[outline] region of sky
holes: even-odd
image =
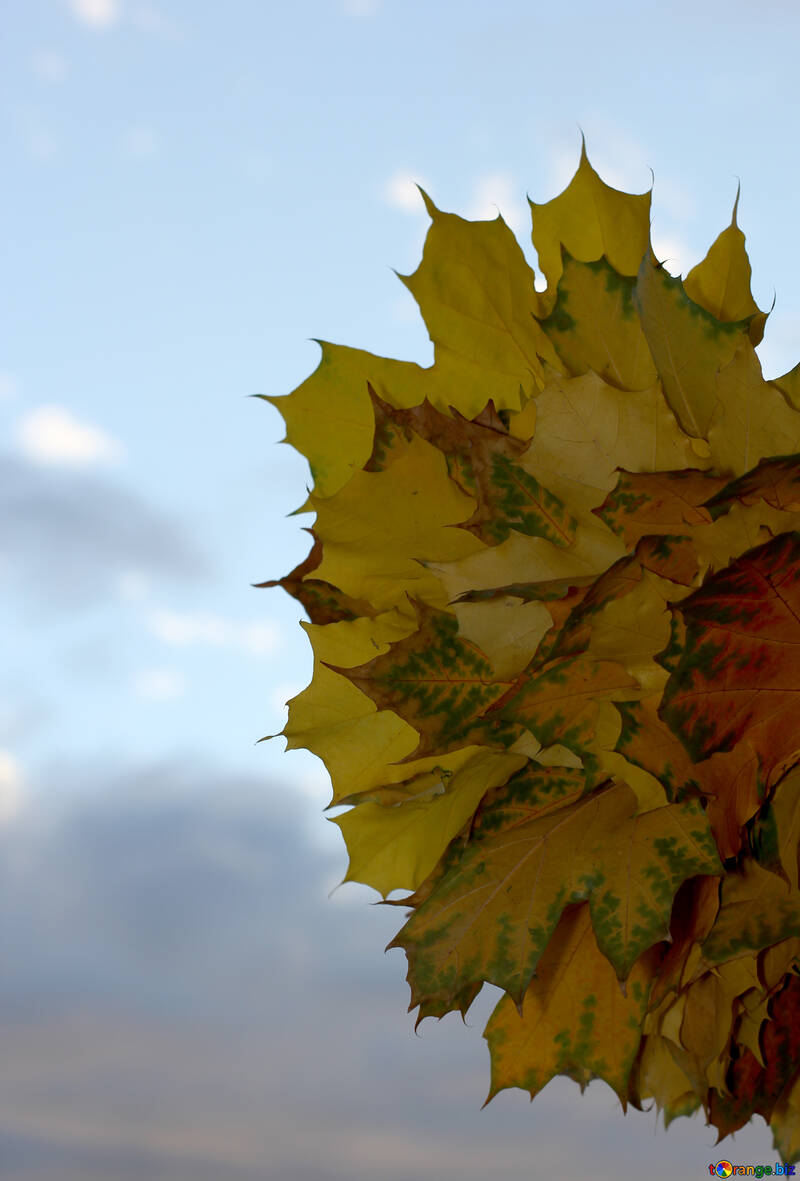
[[[430,365],[433,348],[401,275],[416,269],[428,222],[415,181],[443,208],[471,218],[505,217],[535,268],[526,197],[544,202],[563,188],[577,165],[582,130],[591,160],[608,183],[637,192],[653,187],[653,242],[671,272],[685,274],[729,220],[738,185],[757,301],[772,312],[759,354],[768,377],[794,366],[800,342],[796,51],[800,12],[793,0],[543,4],[530,0],[260,0],[0,0],[0,113],[4,280],[0,285],[0,1120],[1,1181],[206,1181],[448,1181],[699,1176],[716,1160],[773,1163],[771,1136],[761,1120],[720,1147],[699,1118],[662,1127],[653,1112],[623,1114],[609,1087],[554,1080],[536,1100],[510,1089],[482,1110],[490,1069],[481,1032],[498,992],[485,988],[464,1025],[456,1015],[412,1029],[403,953],[382,951],[399,927],[396,908],[375,906],[374,891],[342,880],[347,862],[338,829],[323,815],[330,787],[323,764],[279,739],[287,699],[307,685],[312,664],[298,609],[284,592],[250,585],[287,573],[307,552],[309,516],[289,516],[307,497],[308,465],[285,445],[279,413],[255,394],[287,394],[317,366],[320,338]]]

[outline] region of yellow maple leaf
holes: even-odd
[[[620,275],[635,275],[649,242],[651,192],[638,195],[629,195],[613,188],[602,181],[589,162],[584,142],[577,171],[566,189],[557,197],[541,205],[530,201],[533,225],[532,240],[538,255],[540,267],[547,280],[550,300],[542,300],[545,307],[554,299],[562,272],[562,247],[574,258],[583,262],[595,261],[604,256]]]
[[[515,1086],[530,1092],[532,1099],[556,1074],[568,1074],[584,1084],[593,1078],[603,1078],[626,1102],[629,1073],[641,1040],[641,1025],[652,977],[658,966],[659,951],[647,950],[633,966],[623,993],[608,960],[598,948],[587,903],[565,910],[518,1009],[509,995],[501,999],[489,1021],[484,1034],[491,1052],[492,1076],[488,1100],[504,1088]]]

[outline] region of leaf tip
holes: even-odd
[[[733,207],[731,221],[731,227],[739,229],[737,218],[738,208],[741,190],[741,183],[740,178],[737,177],[737,186],[736,195]]]
[[[486,1098],[481,1106],[481,1110],[484,1110],[492,1100],[498,1092],[498,1088],[493,1085],[490,1088],[487,1094]]]
[[[431,218],[431,219],[435,219],[436,215],[440,212],[431,198],[425,190],[417,182],[416,186],[424,202],[426,210]]]

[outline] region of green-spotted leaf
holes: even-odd
[[[455,997],[467,985],[482,980],[498,985],[519,1003],[566,905],[588,899],[598,945],[623,980],[639,955],[668,934],[669,917],[676,888],[689,876],[722,871],[702,809],[693,804],[672,805],[637,817],[635,796],[626,785],[615,785],[553,810],[536,792],[520,809],[519,790],[532,790],[524,781],[516,787],[511,783],[507,792],[500,794],[479,811],[471,840],[458,862],[416,910],[393,944],[407,950],[413,1004],[433,998],[441,1003]]]
[[[420,740],[414,757],[467,745],[472,726],[509,688],[513,682],[499,680],[485,656],[477,646],[459,636],[457,619],[454,615],[417,605],[419,629],[393,646],[387,654],[354,668],[340,670],[382,710],[392,710],[419,731]]]
[[[634,277],[619,274],[605,258],[583,264],[565,254],[563,260],[563,272],[559,281],[556,305],[542,325],[571,374],[580,375],[591,369],[610,384],[624,390],[646,390],[655,384],[657,374],[633,299],[636,282]]]
[[[674,278],[651,256],[645,256],[639,272],[635,296],[644,332],[668,401],[683,429],[694,438],[706,439],[718,405],[716,378],[717,371],[731,361],[747,332],[747,321],[729,322],[720,320],[688,297],[679,278]]]
[[[530,443],[512,436],[490,402],[483,414],[469,421],[455,411],[443,415],[427,402],[411,409],[399,410],[392,408],[371,391],[376,418],[375,445],[366,470],[379,471],[388,466],[393,455],[416,434],[432,444],[444,455],[450,477],[464,493],[476,501],[475,513],[462,525],[486,544],[497,545],[507,538],[512,530],[531,536],[543,537],[560,546],[569,546],[575,539],[577,522],[559,499],[521,466],[520,459]]]
[[[652,978],[658,964],[661,948],[648,950],[634,965],[623,993],[610,963],[598,948],[587,904],[566,908],[525,994],[520,1011],[508,995],[501,999],[484,1030],[493,1062],[490,1098],[503,1088],[515,1086],[530,1092],[532,1099],[556,1074],[566,1074],[583,1084],[594,1078],[603,1078],[625,1102],[629,1075],[641,1038],[641,1026]]]
[[[542,204],[530,202],[533,226],[532,239],[539,258],[540,267],[547,280],[548,288],[543,301],[545,306],[554,299],[562,268],[562,254],[564,250],[581,262],[595,261],[605,256],[620,275],[635,276],[649,243],[650,213],[650,192],[637,195],[624,193],[606,184],[591,166],[583,144],[578,169],[566,189],[554,199]]]
[[[737,212],[739,197],[738,191],[730,224],[717,237],[703,260],[690,270],[684,281],[684,289],[691,300],[704,308],[721,322],[750,321],[749,332],[753,344],[757,345],[763,337],[766,316],[757,306],[751,293],[751,269],[745,246],[745,236],[737,224]]]
[[[375,614],[367,600],[352,598],[332,584],[314,578],[313,574],[322,560],[322,545],[316,538],[307,557],[282,579],[266,581],[255,585],[262,588],[280,586],[302,604],[312,624],[323,625],[335,622],[350,621]]]
[[[725,481],[696,470],[686,469],[681,471],[650,473],[634,473],[621,470],[615,488],[595,511],[606,524],[623,538],[627,546],[634,546],[643,536],[660,535],[691,536],[692,529],[711,523],[712,517],[706,502],[720,490]]]

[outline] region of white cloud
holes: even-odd
[[[48,82],[60,82],[67,74],[67,64],[64,58],[55,51],[43,48],[34,52],[31,62],[34,73],[41,79]]]
[[[523,190],[508,173],[493,173],[481,177],[476,184],[472,201],[465,216],[474,220],[487,220],[496,218],[499,211],[504,220],[515,233],[520,236],[529,231],[530,220]]]
[[[6,750],[0,750],[0,823],[5,823],[13,819],[20,812],[22,805],[22,789],[23,785],[21,769],[17,761]]]
[[[424,203],[417,187],[417,183],[427,190],[427,185],[419,176],[397,171],[389,180],[384,187],[384,198],[391,205],[407,212],[418,213],[425,213]]]
[[[139,126],[131,129],[123,139],[123,149],[128,156],[138,159],[142,159],[152,156],[157,152],[159,145],[159,135],[151,128]]]
[[[258,655],[262,655],[273,651],[278,641],[278,631],[271,622],[243,623],[227,619],[207,611],[179,612],[163,609],[154,609],[147,614],[146,622],[151,632],[164,642],[173,646],[208,645],[218,647],[233,647]]]
[[[185,680],[182,674],[176,670],[168,668],[152,668],[140,672],[134,679],[134,690],[138,696],[148,700],[159,701],[172,700],[182,695],[185,689]]]
[[[0,400],[15,397],[18,393],[18,385],[17,381],[13,375],[7,372],[0,372]]]
[[[74,16],[82,23],[91,28],[100,29],[109,27],[119,19],[120,9],[117,0],[70,0],[70,8]]]
[[[694,258],[691,248],[680,238],[670,235],[662,235],[654,230],[651,235],[652,245],[655,256],[664,266],[668,273],[674,276],[685,275],[698,259]]]
[[[100,428],[80,421],[64,408],[56,405],[41,406],[21,419],[17,427],[17,442],[20,449],[28,458],[42,465],[81,467],[116,461],[121,455],[122,449],[119,443]]]

